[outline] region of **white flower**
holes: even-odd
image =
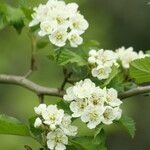
[[[135,52],[134,52],[132,47],[130,47],[127,49],[124,48],[126,47],[122,47],[118,49],[117,48],[116,52],[118,56],[118,57],[120,60],[122,64],[122,65],[125,69],[129,68],[130,64],[133,60],[138,59],[138,54]]]
[[[34,12],[32,15],[33,20],[29,23],[30,28],[31,27],[40,24],[40,27],[39,36],[45,36],[45,35],[49,36],[50,42],[55,45],[59,47],[61,47],[65,45],[67,40],[67,37],[70,42],[71,47],[76,47],[81,44],[82,44],[83,40],[79,35],[80,35],[85,32],[85,31],[88,27],[88,23],[80,13],[78,10],[78,5],[75,3],[71,3],[67,4],[63,1],[55,0],[47,0],[49,1],[45,4],[40,4],[38,7],[34,8]],[[60,28],[62,28],[61,32],[60,29]]]
[[[47,136],[47,145],[50,150],[65,150],[66,148],[65,144],[66,146],[68,143],[68,138],[61,129],[57,128],[59,129],[57,129],[54,131],[48,133]]]
[[[107,106],[106,105],[105,110],[102,116],[104,116],[102,118],[102,122],[107,125],[112,124],[114,119],[116,118],[116,113],[114,112],[114,108],[110,107],[111,106]]]
[[[42,115],[42,112],[46,110],[46,104],[40,104],[39,106],[34,108],[35,113],[39,115]]]
[[[46,21],[45,21],[41,23],[40,26],[41,30],[38,32],[39,36],[44,36],[52,33],[55,29],[57,25],[58,24],[54,21],[52,22]]]
[[[49,105],[46,110],[42,112],[42,116],[44,119],[44,124],[46,124],[50,126],[51,130],[54,130],[56,127],[56,125],[60,125],[63,117],[64,116],[64,112],[61,108],[59,111],[56,105]]]
[[[88,107],[87,107],[83,114],[82,113],[81,120],[86,123],[87,123],[87,127],[91,129],[95,128],[96,126],[100,124],[102,119],[102,115],[104,111],[104,107],[96,107],[90,106]]]
[[[73,112],[72,117],[80,117],[85,109],[88,105],[88,103],[87,99],[78,99],[78,100],[71,102],[70,106],[70,110]]]
[[[35,128],[37,128],[41,126],[42,125],[42,121],[39,117],[37,118],[36,119],[34,125]]]
[[[98,67],[92,69],[92,75],[93,77],[97,77],[99,80],[106,79],[108,78],[110,73],[111,73],[112,70],[111,67],[100,65],[96,66]]]
[[[66,9],[68,10],[68,14],[70,18],[71,17],[75,14],[77,13],[78,9],[79,6],[75,3],[71,3],[67,4]]]
[[[88,28],[89,24],[88,23],[81,14],[78,13],[76,14],[70,18],[71,24],[70,28],[73,30],[77,31],[79,35],[80,34],[84,33],[84,31]]]
[[[98,53],[97,62],[98,65],[106,66],[110,67],[115,63],[117,58],[116,54],[112,51],[110,50],[105,50],[101,49],[96,53]]]
[[[144,54],[144,52],[143,51],[139,51],[138,56],[139,59],[147,57],[150,57],[150,55],[148,54]]]
[[[106,103],[113,107],[119,106],[122,102],[122,100],[121,102],[119,98],[118,100],[118,93],[115,89],[111,88],[109,89],[107,89]]]
[[[49,39],[52,43],[53,44],[59,46],[57,47],[61,47],[65,45],[66,43],[67,37],[67,33],[66,29],[62,28],[60,28],[56,30],[50,35],[49,34]]]
[[[64,100],[69,101],[75,100],[77,98],[74,93],[73,91],[73,87],[70,87],[66,89],[66,93],[63,97]]]
[[[86,79],[84,80],[82,82],[82,79],[79,83],[78,81],[73,88],[73,91],[76,97],[80,99],[90,97],[93,92],[95,88],[95,83],[93,83],[90,79]]]
[[[82,36],[81,38],[80,35],[75,31],[71,31],[68,35],[68,39],[70,42],[71,47],[78,47],[79,44],[80,46],[83,42]]]
[[[93,49],[89,51],[89,56],[93,57],[97,57],[98,55],[96,50]]]
[[[122,110],[118,107],[116,107],[114,108],[115,120],[119,120],[120,119],[122,114]]]
[[[91,64],[95,64],[96,62],[96,58],[91,56],[91,57],[88,58],[88,62]]]
[[[69,115],[65,114],[65,115],[62,120],[60,127],[66,135],[71,136],[75,136],[77,133],[77,129],[79,129],[75,126],[72,126],[71,123],[71,118],[73,118]]]
[[[97,106],[103,106],[106,98],[105,94],[106,96],[106,91],[101,89],[98,87],[96,87],[94,92],[92,93],[90,98],[88,100],[90,105]]]
[[[86,98],[90,97],[93,92],[95,89],[95,83],[93,83],[90,79],[87,79],[83,80],[79,81],[81,82],[76,82],[76,83],[73,87],[69,87],[66,91],[66,93],[63,98],[65,98],[63,99],[67,101],[71,101],[73,100]]]

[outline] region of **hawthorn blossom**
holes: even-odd
[[[111,106],[106,106],[102,116],[102,120],[101,120],[104,124],[108,125],[113,123],[113,120],[115,120],[116,116],[114,112],[114,108],[110,107]]]
[[[63,118],[62,121],[61,125],[60,126],[60,127],[64,132],[66,135],[71,136],[75,136],[77,133],[77,129],[79,129],[75,126],[71,125],[72,121],[71,120],[72,117],[71,116],[66,114]]]
[[[106,79],[108,78],[110,73],[111,73],[112,70],[111,67],[100,65],[96,66],[98,67],[92,69],[92,75],[93,77],[97,77],[99,80]]]
[[[68,143],[68,138],[62,130],[58,128],[59,129],[57,129],[54,131],[49,132],[47,135],[47,145],[50,150],[65,150],[66,148],[65,144],[66,146]]]
[[[110,50],[105,50],[101,49],[96,53],[98,53],[97,60],[98,61],[96,61],[98,65],[101,65],[110,67],[115,63],[117,58],[115,53],[114,52]]]
[[[51,35],[49,35],[49,39],[51,42],[51,43],[56,45],[57,46],[61,47],[65,45],[66,44],[67,36],[67,31],[63,28],[58,28],[58,29],[51,33]]]
[[[35,128],[37,128],[41,126],[42,125],[42,121],[39,117],[37,118],[36,119],[34,125]]]
[[[78,13],[76,14],[70,18],[71,26],[70,27],[71,29],[76,31],[80,34],[83,34],[85,31],[89,26],[88,22],[84,19],[84,16]]]
[[[122,114],[122,110],[120,109],[120,105],[122,104],[121,100],[118,98],[118,94],[116,90],[112,88],[109,89],[105,87],[104,89],[100,89],[102,88],[96,86],[90,79],[86,79],[78,82],[73,86],[66,89],[66,93],[64,96],[64,100],[70,103],[70,105],[69,106],[72,113],[72,117],[74,118],[78,118],[79,117],[82,121],[86,123],[88,128],[92,129],[102,123],[107,124],[107,125],[113,123],[114,120],[119,120]]]
[[[57,105],[52,105],[46,106],[45,104],[41,104],[37,107],[35,107],[35,112],[36,110],[38,116],[35,120],[34,125],[35,128],[40,128],[43,130],[44,130],[48,131],[47,138],[47,145],[49,149],[54,150],[62,150],[66,149],[66,145],[68,144],[68,137],[72,137],[76,135],[77,133],[78,128],[76,126],[72,125],[72,116],[69,115],[64,113],[64,110],[60,109],[57,108]]]
[[[56,129],[56,126],[61,124],[62,120],[62,119],[64,116],[64,111],[60,109],[59,111],[56,105],[49,105],[46,110],[42,112],[42,116],[44,119],[44,123],[48,125],[49,125],[52,130]]]
[[[86,123],[87,123],[87,127],[91,129],[95,128],[97,125],[101,123],[102,119],[101,118],[104,111],[104,107],[96,107],[90,106],[88,107],[87,107],[83,114],[82,113],[81,120]]]
[[[41,115],[44,110],[45,112],[46,108],[46,104],[40,104],[39,106],[34,108],[34,110],[37,115]]]
[[[95,87],[95,91],[91,94],[91,97],[87,100],[89,101],[89,105],[96,106],[104,106],[104,104],[106,97],[106,91],[104,89],[100,89],[98,86],[96,89]]]
[[[110,50],[105,50],[101,49],[97,51],[93,49],[89,51],[89,56],[88,61],[91,66],[91,72],[93,77],[97,77],[99,80],[106,79],[108,78],[112,71],[112,66],[114,65],[118,65],[117,62],[117,57],[116,53]]]
[[[32,27],[36,25],[39,25],[40,29],[39,33],[38,31],[39,36],[43,37],[44,36],[48,36],[51,43],[59,47],[61,47],[65,46],[67,41],[69,41],[71,47],[77,47],[77,46],[82,44],[83,42],[83,40],[81,36],[87,29],[89,25],[83,15],[82,16],[78,10],[78,5],[75,3],[70,3],[66,4],[64,1],[54,0],[47,0],[49,1],[45,4],[40,4],[38,7],[34,8],[34,12],[32,15],[32,20],[29,24],[30,27]]]
[[[112,88],[108,89],[107,88],[106,102],[108,104],[113,107],[119,106],[122,102],[122,100],[121,102],[119,98],[118,100],[118,94],[116,90]]]
[[[70,106],[70,110],[73,112],[72,116],[75,117],[80,117],[84,111],[87,106],[88,106],[88,102],[87,99],[78,99],[78,100],[71,102]]]
[[[118,49],[117,48],[116,52],[118,56],[118,57],[120,60],[122,64],[123,68],[127,69],[128,67],[129,69],[130,64],[133,60],[138,59],[138,55],[137,52],[133,51],[133,47],[128,47],[130,48],[125,49],[125,47],[122,47]]]
[[[78,32],[74,31],[71,31],[68,35],[68,39],[70,42],[71,47],[78,47],[78,45],[82,44],[83,40],[81,36],[80,38],[80,34],[79,36]]]

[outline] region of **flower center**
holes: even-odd
[[[90,120],[94,120],[93,121],[97,119],[98,115],[96,112],[93,112],[89,113]]]
[[[49,116],[49,119],[54,122],[56,119],[56,118],[55,114],[53,114]]]
[[[104,74],[104,69],[102,68],[98,70],[98,74]]]
[[[59,32],[57,32],[55,37],[56,37],[57,40],[61,40],[63,37],[63,35]]]

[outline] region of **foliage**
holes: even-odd
[[[135,129],[136,131],[135,127],[135,123],[133,119],[127,116],[123,115],[119,121],[117,122],[124,127],[128,132],[132,138],[133,138],[135,134]]]
[[[118,55],[116,58],[116,62],[112,61],[112,65],[110,65],[111,71],[108,77],[104,78],[100,80],[96,79],[91,75],[92,70],[95,66],[96,63],[100,66],[97,62],[91,63],[88,60],[89,51],[92,49],[97,50],[100,45],[96,40],[85,41],[80,45],[79,43],[72,47],[66,44],[64,47],[56,47],[56,44],[52,45],[48,39],[42,38],[40,39],[36,39],[34,44],[32,43],[39,51],[49,45],[48,57],[50,60],[56,63],[63,69],[65,68],[71,75],[66,79],[66,75],[64,71],[64,82],[74,84],[74,82],[87,78],[90,78],[91,82],[96,84],[100,90],[106,89],[105,94],[107,95],[106,98],[105,103],[109,103],[109,108],[115,109],[115,108],[119,107],[122,102],[119,100],[118,93],[120,93],[131,89],[137,86],[137,84],[150,83],[150,57],[146,57],[143,53],[144,58],[140,58],[138,54],[132,51],[131,54],[135,54],[136,57],[130,57],[130,53],[133,48],[128,48],[128,56],[123,55],[125,63],[125,67],[122,65],[121,58],[118,62]],[[74,137],[69,138],[69,145],[66,146],[67,150],[106,150],[105,144],[106,142],[106,134],[104,130],[105,125],[102,121],[93,129],[88,129],[87,124],[91,121],[84,123],[79,119],[71,118],[73,122],[73,125],[77,125],[79,133]],[[37,116],[35,116],[29,119],[29,127],[18,120],[12,117],[4,115],[0,115],[0,134],[7,134],[25,136],[29,136],[33,138],[39,142],[44,147],[46,147],[46,140],[49,129],[45,128],[45,122],[37,128],[34,126]],[[1,30],[8,26],[13,26],[20,35],[23,27],[28,26],[29,21],[32,19],[31,14],[33,13],[33,9],[26,6],[22,3],[20,7],[16,8],[3,3],[0,6],[0,30]],[[114,122],[124,127],[133,138],[135,134],[135,122],[129,117],[122,115],[122,117],[118,119],[112,119],[110,124]],[[117,106],[115,103],[113,107],[107,99],[112,97],[107,96],[108,89],[105,88],[114,88],[117,94],[113,93],[116,97],[115,98],[121,103]],[[57,104],[57,108],[64,110],[64,112],[71,116],[71,111],[69,103],[61,99]],[[32,34],[37,35],[37,29],[39,29],[39,25],[38,24],[28,30]],[[78,89],[81,94],[88,94],[83,90]],[[61,91],[64,92],[64,88],[57,90],[59,95]],[[105,70],[99,70],[98,75],[105,72]],[[104,57],[100,62],[106,62],[107,59]],[[94,61],[99,57],[94,54]],[[82,98],[77,97],[73,99],[81,100]],[[118,54],[112,51],[110,52],[116,55]],[[33,62],[35,56],[32,53]],[[69,82],[70,77],[74,80]],[[86,97],[84,100],[88,99],[90,97]],[[79,48],[74,48],[79,45]],[[58,41],[57,46],[60,45]],[[126,57],[130,58],[129,61]],[[77,96],[70,93],[74,96]],[[83,19],[82,17],[79,19]],[[91,88],[90,86],[87,88]],[[41,122],[45,119],[41,120]],[[108,64],[105,67],[104,63],[105,68]]]
[[[130,76],[134,79],[135,79],[136,82],[140,84],[141,83],[150,82],[150,57],[145,57],[145,58],[133,61],[131,64],[130,72]]]
[[[27,126],[24,124],[20,122],[20,121],[15,118],[4,115],[0,115],[0,134],[8,134],[15,135],[26,136],[30,136],[29,130]]]

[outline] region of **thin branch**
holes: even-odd
[[[64,79],[62,84],[60,90],[64,90],[64,88],[65,86],[72,74],[72,72],[68,72],[66,68],[64,68],[63,71],[64,75]]]
[[[36,50],[36,39],[34,35],[32,33],[31,38],[31,62],[30,66],[31,64],[30,69],[33,71],[37,69],[35,56]]]
[[[59,89],[55,88],[50,88],[39,85],[21,76],[7,75],[0,75],[0,83],[9,84],[11,84],[18,85],[27,89],[37,94],[38,95],[46,95],[55,96],[62,97],[64,93],[64,91],[60,91]]]
[[[150,91],[150,86],[140,86],[142,87],[138,87],[130,90],[122,93],[120,95],[119,93],[119,98],[122,99],[123,99],[134,96],[146,93],[149,93]]]
[[[29,69],[29,70],[24,76],[24,78],[28,78],[31,74],[33,71],[34,70]]]
[[[31,53],[30,66],[29,71],[23,76],[26,78],[28,78],[32,73],[34,71],[37,69],[36,62],[36,56],[35,58],[36,52],[36,39],[34,35],[33,34],[29,34],[29,36],[31,40]]]
[[[44,103],[44,95],[42,94],[43,95],[38,95],[40,104]]]
[[[39,85],[21,76],[7,75],[0,75],[0,83],[9,84],[18,85],[27,89],[35,93],[39,96],[40,96],[41,102],[43,101],[43,96],[47,95],[52,96],[63,97],[63,96],[65,92],[66,91],[55,88],[50,88]],[[134,96],[141,94],[148,93],[150,92],[150,85],[148,86],[146,86],[138,87],[134,89],[129,90],[129,91],[124,92],[120,94],[119,93],[119,98],[122,99],[123,99]]]

